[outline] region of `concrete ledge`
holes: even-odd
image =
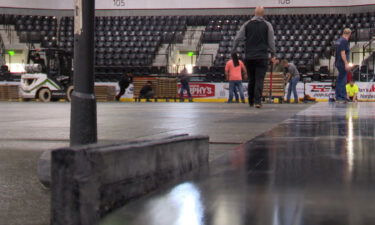
[[[198,168],[208,163],[209,138],[205,136],[183,136],[164,139],[108,145],[93,145],[52,150],[52,183],[51,187],[52,195],[52,211],[51,224],[66,225],[94,225],[107,213],[123,205],[128,201],[154,190],[169,181],[185,173]]]

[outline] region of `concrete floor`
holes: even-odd
[[[129,203],[105,217],[100,225],[245,225],[360,225],[375,224],[375,194],[374,190],[375,182],[375,119],[374,115],[375,103],[319,103],[301,112],[269,131],[240,146],[229,155],[216,160],[210,164],[209,169],[198,170],[150,194]]]
[[[275,126],[300,111],[308,107],[310,105],[267,105],[261,110],[250,108],[244,104],[204,103],[98,103],[98,130],[99,142],[108,142],[141,139],[157,138],[184,133],[210,135],[210,160],[214,160],[240,144],[252,139]],[[36,172],[36,163],[42,151],[68,146],[70,105],[66,103],[20,103],[0,102],[0,109],[0,225],[49,225],[49,191],[42,188],[37,179]]]

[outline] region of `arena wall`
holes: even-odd
[[[103,0],[96,0],[97,16],[125,16],[170,15],[224,15],[251,14],[255,6],[262,5],[268,7],[268,14],[307,14],[348,13],[374,11],[375,5],[373,1],[369,0],[327,0],[329,1],[320,0],[316,1],[312,0],[253,0],[254,1],[240,0],[233,1],[227,0],[206,0],[178,1],[170,0],[162,1],[140,0],[136,1],[132,0]],[[69,16],[73,15],[73,1],[43,0],[27,1],[29,0],[3,0],[0,4],[0,13],[11,14],[44,15]]]

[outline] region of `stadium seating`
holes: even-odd
[[[56,17],[48,16],[30,16],[20,15],[16,16],[9,16],[6,23],[14,25],[18,35],[25,38],[21,38],[21,42],[34,43],[42,43],[43,47],[57,47],[57,39],[56,37],[57,33],[58,21]]]
[[[95,25],[96,25],[95,33],[96,73],[97,80],[102,81],[118,80],[118,76],[125,72],[130,72],[136,75],[147,75],[153,73],[167,72],[165,69],[156,69],[151,66],[156,55],[159,49],[162,44],[179,43],[183,41],[183,37],[186,30],[187,17],[181,16],[164,16],[156,17],[152,16],[138,17],[96,17]],[[73,31],[74,25],[73,17],[62,17],[59,32],[59,39],[60,37],[59,47],[72,51],[74,47]]]
[[[231,53],[234,38],[242,24],[252,17],[248,15],[215,15],[213,16],[119,16],[95,17],[95,61],[97,78],[101,81],[117,80],[116,76],[126,72],[131,72],[139,75],[143,75],[167,72],[165,67],[160,68],[151,66],[159,49],[162,44],[181,43],[187,26],[205,26],[202,43],[218,43],[219,47],[216,57],[211,68],[205,67],[194,68],[194,73],[207,75],[207,79],[217,81],[223,78],[223,68]],[[275,15],[269,15],[265,17],[274,26],[277,53],[275,57],[288,59],[309,72],[321,59],[330,57],[333,49],[333,41],[340,37],[343,28],[348,27],[354,30],[352,41],[367,41],[371,35],[375,34],[375,12],[345,15],[341,14]],[[74,47],[74,24],[73,17],[62,17],[59,24],[55,17],[35,16],[0,15],[0,24],[14,25],[22,41],[34,43],[42,43],[42,47],[58,47],[72,52]],[[243,58],[245,49],[241,44],[236,50]]]

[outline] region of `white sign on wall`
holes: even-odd
[[[187,1],[165,0],[161,1],[149,0],[96,0],[96,8],[99,9],[198,9],[221,8],[244,8],[255,7],[261,5],[267,7],[308,7],[331,6],[350,6],[355,1],[349,0],[251,0],[253,1],[245,0],[191,0]],[[60,5],[66,9],[72,8],[67,1],[61,1]],[[362,4],[374,4],[374,2],[370,0],[361,0]],[[356,0],[354,4],[359,4]]]
[[[375,5],[374,0],[251,0],[253,1],[245,0],[191,0],[187,1],[165,0],[161,0],[157,1],[153,0],[96,0],[96,8],[99,9],[193,9],[226,8],[246,8],[255,7],[261,5],[267,7],[324,7],[341,6],[364,5]],[[74,0],[32,0],[34,1],[26,0],[1,0],[0,7],[26,8],[47,9],[73,9],[74,5]]]
[[[33,1],[27,0],[1,0],[0,4],[0,8],[2,7],[19,8],[48,9],[60,9],[59,5],[58,4],[58,0],[31,0]],[[69,7],[71,9],[73,9],[73,1],[68,1]]]

